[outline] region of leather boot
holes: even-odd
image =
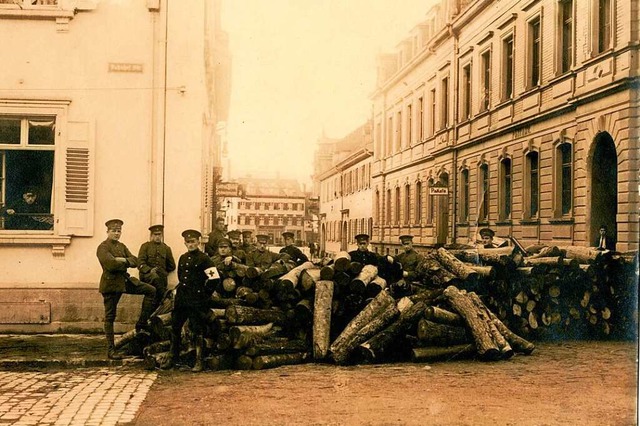
[[[204,355],[204,340],[203,336],[197,336],[195,344],[196,353],[196,357],[195,364],[191,371],[194,372],[199,372],[203,371],[204,367],[203,357]]]
[[[105,322],[104,327],[107,343],[108,348],[107,351],[107,358],[114,360],[119,360],[124,359],[122,355],[116,351],[114,340],[114,327],[112,322]]]
[[[171,344],[168,356],[159,366],[162,369],[169,369],[173,368],[176,362],[179,358],[180,344],[180,337],[172,333],[171,336]]]

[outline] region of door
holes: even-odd
[[[604,224],[607,228],[607,235],[611,237],[616,241],[617,227],[616,221],[617,209],[617,157],[615,144],[611,136],[607,132],[602,132],[596,136],[595,145],[593,152],[591,166],[591,179],[590,183],[591,191],[591,203],[590,207],[591,217],[588,236],[591,245],[596,246],[599,240],[599,228]]]
[[[445,173],[440,176],[438,185],[448,190],[444,193],[436,197],[437,208],[436,215],[436,244],[446,244],[448,236],[448,232],[449,226],[448,222],[449,214],[449,193],[448,189],[449,187],[448,174]]]

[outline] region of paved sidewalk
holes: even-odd
[[[136,414],[157,376],[156,372],[119,372],[112,369],[78,369],[80,370],[45,373],[41,372],[0,372],[0,425],[109,425],[132,422],[135,418]]]
[[[143,363],[141,359],[129,358],[122,360],[111,360],[107,358],[105,337],[101,335],[69,334],[36,334],[34,335],[0,335],[0,370],[18,369],[64,368],[117,366]]]

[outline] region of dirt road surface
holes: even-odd
[[[344,367],[314,364],[282,367],[263,371],[230,371],[195,373],[177,371],[163,372],[152,388],[136,420],[135,425],[447,425],[636,425],[637,384],[636,344],[628,342],[564,342],[539,344],[531,356],[516,356],[509,360],[487,363],[476,361],[454,361],[429,364],[391,364]]]

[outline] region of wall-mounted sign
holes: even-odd
[[[443,195],[448,195],[449,191],[448,187],[444,187],[432,186],[433,187],[429,187],[429,195],[436,195],[434,196]]]
[[[108,63],[108,72],[133,73],[143,73],[143,64],[137,63]]]
[[[239,192],[239,184],[236,182],[218,182],[216,186],[216,195],[219,197],[237,197]]]

